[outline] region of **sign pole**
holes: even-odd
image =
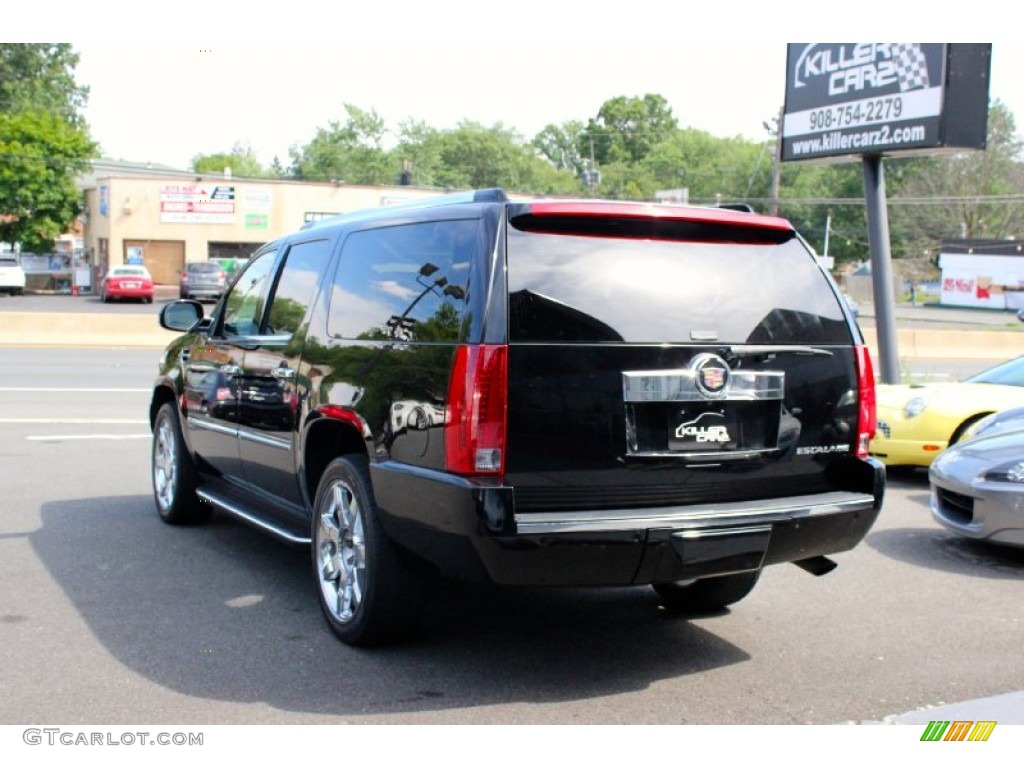
[[[864,155],[863,160],[863,174],[869,235],[870,254],[881,383],[896,384],[900,382],[900,371],[895,320],[892,271],[884,169],[881,155]]]

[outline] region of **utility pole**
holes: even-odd
[[[776,143],[775,152],[773,160],[773,168],[771,190],[771,214],[776,217],[779,212],[779,204],[781,173],[781,165],[783,144],[782,123],[784,111],[784,107],[780,107],[778,116],[774,118]]]

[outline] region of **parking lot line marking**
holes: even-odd
[[[58,387],[0,387],[0,392],[43,392],[66,393],[86,393],[90,392],[113,393],[133,393],[150,392],[152,389],[144,388],[80,388]]]
[[[0,424],[107,424],[130,425],[149,424],[149,421],[145,419],[98,419],[64,418],[0,418]]]
[[[26,436],[25,440],[34,441],[44,441],[86,440],[99,439],[105,440],[148,439],[152,436],[148,434],[114,435],[112,434],[92,434],[90,435],[70,435]]]

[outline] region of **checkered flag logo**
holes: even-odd
[[[896,63],[898,77],[901,92],[929,87],[929,80],[926,60],[919,44],[898,43],[893,45],[893,58]]]

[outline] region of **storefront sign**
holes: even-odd
[[[193,185],[168,184],[160,187],[160,222],[165,223],[217,223],[230,224],[234,222],[235,206],[235,186],[197,184]]]
[[[782,160],[788,161],[898,154],[909,151],[930,152],[985,148],[991,44],[897,43],[807,43],[788,46],[786,91],[783,126]]]

